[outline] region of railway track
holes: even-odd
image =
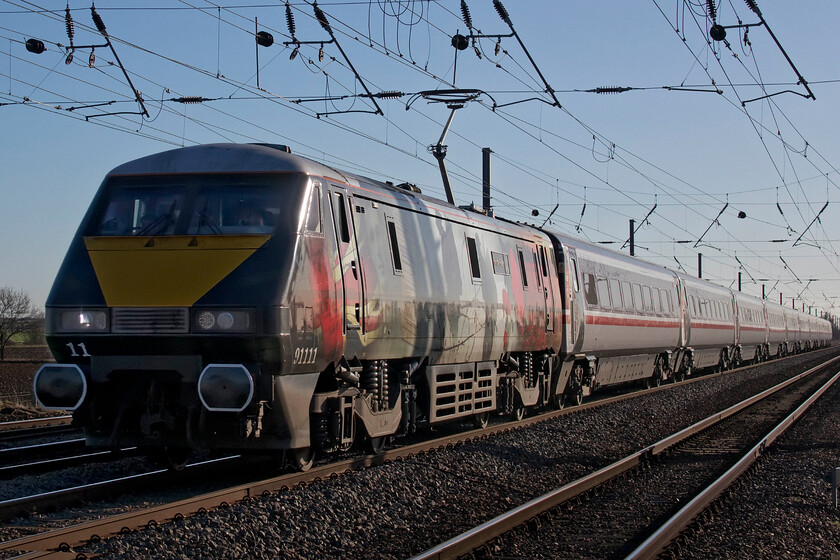
[[[491,558],[554,558],[621,558],[644,559],[655,558],[669,546],[679,546],[679,534],[740,476],[784,430],[791,426],[840,376],[837,370],[838,357],[750,398],[589,475],[528,502],[413,558],[419,560],[458,558],[468,554]]]
[[[0,543],[0,550],[7,551],[16,550],[50,554],[61,549],[68,550],[102,539],[114,534],[170,521],[239,502],[245,502],[260,496],[330,478],[371,465],[410,460],[413,456],[450,449],[461,443],[466,443],[516,429],[523,428],[561,416],[581,412],[640,396],[636,393],[607,398],[578,407],[552,412],[510,424],[494,425],[485,429],[462,433],[387,451],[383,455],[355,457],[327,465],[320,465],[305,473],[292,473],[266,479],[260,479],[160,505],[40,534]],[[648,394],[669,390],[675,385],[667,385],[643,393]],[[179,480],[188,487],[195,477],[187,476]],[[131,483],[134,495],[141,491],[136,483]],[[696,378],[694,383],[717,375]],[[226,474],[234,470],[228,464]],[[690,385],[692,380],[680,385]],[[162,479],[168,477],[166,473],[161,475]],[[4,510],[0,504],[0,515]],[[159,483],[153,482],[152,487]]]
[[[56,417],[40,418],[0,423],[0,444],[5,444],[23,440],[35,439],[41,437],[48,437],[72,433],[78,433],[78,430],[74,428],[70,425],[72,419],[69,415]]]

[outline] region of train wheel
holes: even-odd
[[[365,451],[369,454],[376,455],[381,454],[387,442],[388,438],[385,436],[381,436],[379,437],[369,437],[365,439],[365,445],[364,443]]]
[[[552,407],[556,410],[562,410],[565,405],[565,394],[561,394],[557,395],[554,395],[551,400]]]
[[[291,461],[292,467],[299,471],[304,472],[309,470],[313,466],[314,460],[314,452],[311,447],[305,447],[291,450]]]
[[[583,400],[583,391],[579,388],[569,395],[570,399],[569,403],[573,406],[578,406],[582,404]]]
[[[489,422],[490,412],[483,412],[473,416],[472,419],[474,426],[481,429],[486,428]]]
[[[526,408],[522,405],[517,405],[519,406],[515,406],[511,416],[514,421],[518,421],[522,420],[525,416],[526,412]]]

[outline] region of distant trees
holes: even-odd
[[[0,361],[4,361],[6,347],[12,338],[17,335],[31,333],[35,325],[40,325],[43,313],[34,306],[28,293],[23,289],[18,290],[8,286],[2,286],[0,290]]]

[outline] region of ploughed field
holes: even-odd
[[[32,385],[35,374],[44,362],[54,361],[47,346],[11,345],[6,348],[5,360],[0,362],[0,422],[20,420],[41,416],[53,416],[56,414],[36,410],[32,394]]]

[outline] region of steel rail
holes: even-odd
[[[582,478],[540,496],[494,518],[441,544],[411,558],[411,560],[440,560],[455,559],[467,554],[483,545],[555,507],[576,497],[620,475],[660,454],[689,437],[696,434],[802,379],[807,376],[840,360],[838,356],[808,370],[690,426]]]
[[[652,535],[627,556],[625,560],[645,560],[655,558],[687,528],[693,520],[711,504],[745,472],[746,472],[774,441],[799,419],[840,377],[839,371],[794,411],[775,427],[734,465],[669,519]]]
[[[50,442],[0,449],[0,464],[7,464],[10,462],[25,459],[33,460],[53,456],[57,453],[66,452],[74,452],[85,448],[85,440],[82,438],[55,442]]]
[[[89,450],[73,455],[43,459],[27,463],[4,466],[0,466],[0,480],[8,480],[18,476],[40,474],[74,466],[91,463],[116,460],[144,453],[135,447],[110,450]]]
[[[0,432],[4,432],[10,430],[17,430],[43,426],[65,425],[70,423],[73,417],[69,415],[63,416],[38,418],[4,422],[0,422]]]
[[[403,460],[419,454],[445,450],[456,445],[523,428],[559,417],[667,390],[679,385],[688,384],[765,364],[753,364],[729,371],[701,376],[682,382],[597,400],[577,406],[549,412],[515,422],[500,424],[389,450],[382,454],[353,458],[317,467],[302,473],[293,473],[241,485],[173,502],[71,526],[0,543],[0,551],[9,550],[31,552],[20,558],[64,558],[73,547],[150,525],[163,523],[212,509],[249,500],[278,491],[374,465]],[[602,469],[586,478],[603,476]],[[639,455],[647,453],[650,448],[646,448]]]

